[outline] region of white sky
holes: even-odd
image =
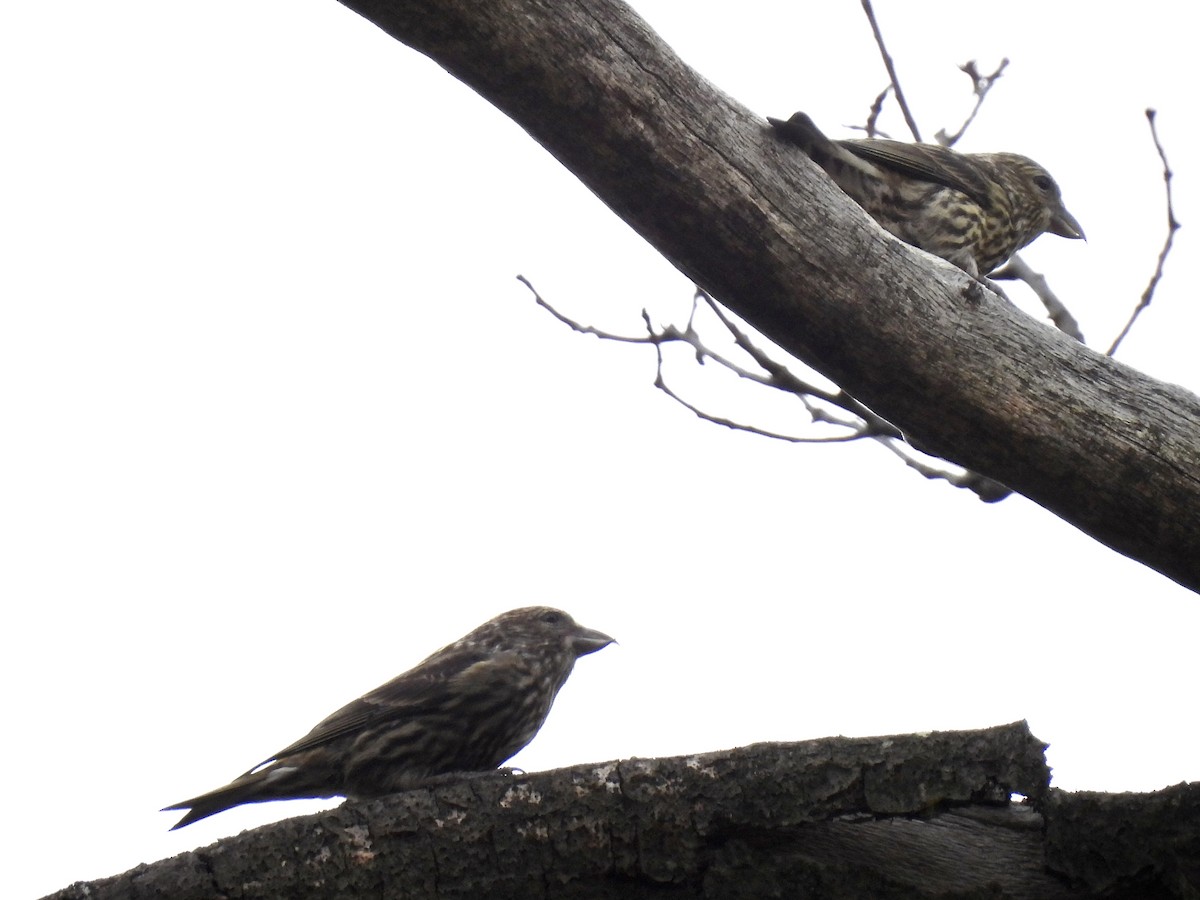
[[[247,806],[172,834],[163,805],[220,785],[302,734],[326,714],[505,608],[547,602],[621,641],[580,663],[541,736],[514,761],[529,770],[615,758],[715,750],[751,742],[988,726],[1028,717],[1065,789],[1148,790],[1196,777],[1195,652],[1200,613],[1196,596],[1102,547],[1020,497],[993,507],[908,471],[877,446],[792,447],[706,425],[653,389],[653,352],[576,337],[536,308],[515,276],[522,273],[566,312],[615,331],[637,332],[643,306],[661,323],[686,314],[692,287],[513,124],[454,79],[331,0],[68,3],[0,7],[0,111],[4,121],[0,288],[0,596],[4,597],[5,819],[9,896],[30,897],[165,857],[319,804]],[[1152,2],[1079,28],[1093,4],[906,3],[877,0],[878,13],[925,134],[959,123],[971,101],[959,62],[1013,60],[962,148],[1026,152],[1055,174],[1090,243],[1043,238],[1029,250],[1096,345],[1107,346],[1150,276],[1164,231],[1160,169],[1142,115],[1153,104],[1176,175],[1176,213],[1184,225],[1164,283],[1120,357],[1163,380],[1200,385],[1192,265],[1197,158],[1191,35],[1176,27],[1185,6]],[[834,136],[861,119],[886,80],[858,3],[824,4],[820,23],[800,4],[642,1],[636,5],[685,58],[727,92],[766,116],[805,109]],[[705,369],[697,380],[681,353],[672,372],[722,411],[754,413],[760,401]]]

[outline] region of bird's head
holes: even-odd
[[[1029,158],[1017,154],[999,153],[990,155],[1003,179],[1003,186],[1010,198],[1015,216],[1023,221],[1028,235],[1026,243],[1042,233],[1050,233],[1071,239],[1085,239],[1084,231],[1076,219],[1065,207],[1058,184],[1043,167]]]
[[[601,632],[581,626],[566,612],[554,608],[538,606],[515,609],[497,616],[462,639],[458,644],[469,644],[496,652],[513,649],[566,654],[571,660],[595,652],[614,642],[613,638]]]

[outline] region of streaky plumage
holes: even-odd
[[[805,113],[797,112],[788,120],[767,118],[779,135],[796,144],[885,229],[902,240],[953,263],[977,278],[988,274],[1044,232],[1074,239],[1085,237],[1082,228],[1063,204],[1059,188],[1045,169],[1027,157],[1009,153],[964,154],[938,145],[905,143],[880,139],[832,140],[825,136]]]
[[[172,831],[236,805],[274,800],[342,796],[350,798],[376,797],[412,788],[438,775],[492,771],[531,741],[546,719],[556,695],[569,676],[578,657],[598,651],[614,641],[610,636],[578,625],[567,613],[548,607],[528,607],[505,612],[428,657],[417,666],[326,717],[304,736],[225,786],[165,808],[189,810]]]

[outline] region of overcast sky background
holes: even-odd
[[[1194,708],[1200,605],[1192,593],[1101,546],[1019,496],[994,506],[914,474],[878,446],[790,446],[704,424],[653,388],[653,352],[576,336],[534,306],[519,273],[568,314],[617,332],[638,333],[643,306],[661,323],[686,317],[693,287],[516,126],[450,76],[332,0],[73,3],[0,7],[0,106],[4,121],[0,288],[0,594],[4,599],[5,802],[6,896],[31,897],[178,853],[321,804],[270,804],[233,810],[176,833],[160,807],[218,786],[301,735],[328,713],[504,609],[553,604],[621,642],[581,661],[540,737],[513,761],[528,770],[616,758],[718,750],[751,742],[990,726],[1025,718],[1049,747],[1057,787],[1147,791],[1200,776]],[[1165,233],[1161,170],[1142,113],[1153,105],[1174,170],[1181,230],[1162,287],[1119,357],[1158,378],[1197,388],[1194,203],[1200,160],[1185,5],[1151,2],[1092,22],[1093,4],[877,2],[877,12],[924,133],[959,125],[973,101],[960,62],[1013,60],[960,149],[1022,151],[1053,172],[1090,242],[1043,237],[1024,255],[1050,278],[1094,346],[1106,348],[1142,292]],[[759,114],[782,116],[803,108],[833,136],[846,136],[887,81],[859,4],[790,4],[643,1],[634,5],[692,66]],[[718,410],[780,425],[784,411],[677,354],[670,377]],[[893,105],[884,126],[905,135]]]

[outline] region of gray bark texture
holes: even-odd
[[[613,0],[341,0],[403,43],[425,54],[507,114],[688,277],[769,337],[902,429],[919,448],[959,463],[1011,487],[1111,547],[1196,590],[1200,582],[1200,398],[1094,352],[1017,310],[959,270],[901,243],[880,229],[798,150],[777,140],[766,122],[690,70],[629,8]],[[800,84],[795,107],[806,104]]]
[[[764,744],[688,757],[608,762],[520,776],[493,773],[279,822],[103,881],[76,884],[51,896],[51,900],[213,900],[220,898],[521,898],[923,898],[1178,898],[1200,896],[1200,785],[1185,785],[1148,795],[1071,794],[1050,790],[1043,745],[1022,722],[983,730],[874,738],[832,738],[794,744]],[[1015,791],[1029,800],[1010,802]]]

